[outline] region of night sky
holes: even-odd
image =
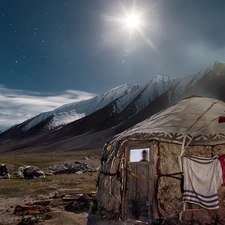
[[[1,62],[0,71],[0,130],[16,123],[21,122],[41,112],[55,109],[63,104],[92,97],[96,94],[100,94],[124,83],[135,85],[145,85],[158,74],[162,74],[174,77],[184,76],[194,73],[216,61],[225,61],[225,0],[96,0],[0,0],[0,7],[0,58]],[[137,27],[131,28],[124,23],[125,18],[132,13],[136,14],[140,20]]]

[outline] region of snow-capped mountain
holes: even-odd
[[[143,109],[153,101],[156,99],[171,88],[176,82],[177,79],[175,78],[171,78],[167,76],[163,75],[158,75],[150,81],[146,86],[144,86],[142,91],[138,97],[138,98],[135,99],[135,104],[133,104],[133,111],[137,112]]]
[[[177,78],[173,78],[163,75],[158,75],[143,87],[139,86],[133,86],[126,84],[120,86],[87,100],[64,105],[50,112],[45,112],[7,130],[0,134],[0,144],[2,151],[24,148],[24,146],[33,146],[46,149],[70,150],[82,148],[84,149],[93,148],[100,148],[107,139],[169,106],[181,99],[193,95],[198,95],[217,98],[221,100],[225,100],[225,63],[216,62],[206,68],[201,70],[195,74]]]
[[[138,86],[132,86],[125,84],[111,90],[87,100],[83,100],[79,102],[74,103],[66,104],[58,108],[53,111],[41,113],[33,118],[26,121],[23,127],[23,131],[26,131],[34,127],[43,121],[51,117],[50,121],[46,125],[43,130],[49,130],[57,128],[76,120],[89,115],[94,112],[104,107],[109,104],[116,99],[117,99],[115,106],[114,112],[119,112],[123,110],[131,100],[137,96],[141,92],[142,88]]]

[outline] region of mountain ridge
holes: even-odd
[[[52,111],[43,113],[12,127],[0,134],[0,143],[1,151],[15,150],[21,148],[23,142],[27,148],[32,147],[40,148],[48,150],[53,148],[64,151],[66,149],[75,150],[80,148],[85,149],[96,148],[100,148],[106,140],[152,115],[186,97],[194,95],[198,95],[210,97],[215,97],[221,100],[225,100],[225,95],[223,91],[225,87],[225,63],[215,62],[208,67],[199,71],[195,74],[176,78],[158,74],[149,82],[144,87],[125,84],[89,99],[74,103],[66,104]],[[18,148],[18,143],[22,144]]]

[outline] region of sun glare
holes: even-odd
[[[118,13],[114,12],[110,14],[106,14],[102,15],[104,19],[104,21],[106,21],[110,27],[112,34],[112,38],[108,39],[108,32],[107,35],[107,41],[111,40],[117,42],[119,38],[124,38],[124,35],[128,35],[128,43],[130,44],[134,44],[134,41],[140,41],[140,43],[143,43],[140,38],[140,37],[144,39],[147,44],[150,47],[156,50],[157,50],[154,44],[149,37],[148,37],[150,33],[149,30],[154,31],[155,24],[152,22],[156,23],[150,17],[152,13],[150,12],[154,9],[152,8],[148,8],[144,9],[139,6],[138,8],[134,2],[133,6],[126,7],[118,0],[121,8],[118,9]],[[115,31],[117,32],[117,35],[114,35]]]
[[[131,29],[138,28],[140,25],[140,20],[139,16],[136,15],[136,14],[133,14],[129,15],[126,17],[124,21],[127,27]]]

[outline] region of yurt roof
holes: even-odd
[[[225,115],[225,103],[222,101],[216,99],[203,97],[191,97],[182,100],[178,102],[172,106],[162,111],[126,130],[116,137],[116,140],[157,140],[182,144],[184,139],[185,144],[196,145],[212,145],[221,144],[225,143],[225,123],[218,123],[220,117]]]

